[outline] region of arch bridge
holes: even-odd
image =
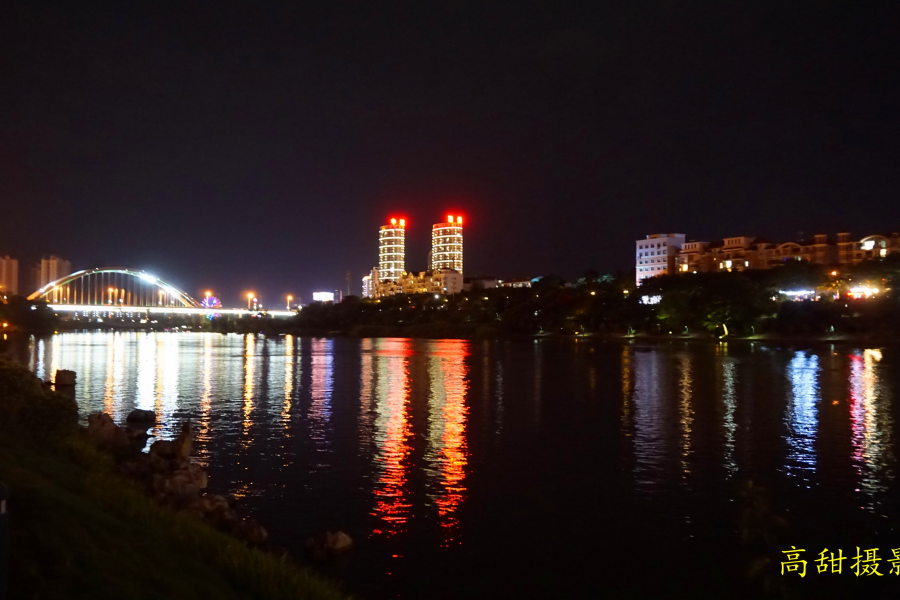
[[[297,312],[290,310],[260,310],[213,308],[205,308],[190,295],[161,279],[146,272],[125,268],[96,268],[76,272],[49,283],[27,297],[30,301],[43,300],[56,312],[84,312],[86,316],[95,313],[163,313],[213,315],[223,314],[246,315],[292,316]]]
[[[76,272],[49,283],[29,296],[28,300],[43,300],[53,305],[75,305],[116,307],[120,306],[139,307],[173,307],[200,308],[200,304],[189,295],[166,282],[145,272],[124,268],[96,268]]]

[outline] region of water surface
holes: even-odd
[[[359,339],[191,333],[65,333],[32,341],[27,361],[44,380],[59,367],[77,371],[80,414],[105,410],[119,422],[134,408],[151,409],[162,417],[154,435],[175,436],[186,418],[196,429],[195,458],[209,470],[212,490],[237,497],[245,510],[266,524],[275,543],[302,555],[304,539],[324,529],[343,528],[358,542],[352,557],[327,569],[351,590],[367,598],[596,598],[598,593],[758,597],[759,591],[743,574],[754,553],[740,547],[738,484],[749,479],[765,486],[774,508],[791,526],[781,539],[808,551],[809,569],[822,548],[880,547],[885,562],[900,544],[897,532],[897,349],[844,346],[780,347],[756,343],[639,345],[566,340],[474,342],[458,340]],[[811,575],[791,587],[794,596],[827,595],[836,589],[821,575]],[[839,584],[880,594],[896,589],[897,577],[862,583],[849,574]]]

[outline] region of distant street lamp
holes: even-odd
[[[109,289],[108,287],[109,297],[109,304],[112,304],[113,302],[113,292],[114,290],[111,286]]]
[[[249,311],[251,307],[251,303],[254,298],[254,294],[253,292],[249,292],[247,296],[248,296],[248,309]]]
[[[287,298],[287,310],[290,310],[291,306],[291,302],[293,298],[291,295],[288,295]]]

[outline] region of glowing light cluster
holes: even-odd
[[[849,293],[851,297],[858,299],[871,297],[877,294],[880,291],[876,288],[869,287],[863,286],[859,286],[857,287],[850,288]]]

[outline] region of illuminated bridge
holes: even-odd
[[[297,312],[288,310],[261,310],[214,308],[205,308],[187,293],[148,273],[125,268],[96,268],[73,273],[50,283],[30,295],[27,299],[46,301],[53,311],[92,314],[101,313],[133,313],[215,315],[246,315],[293,316]]]

